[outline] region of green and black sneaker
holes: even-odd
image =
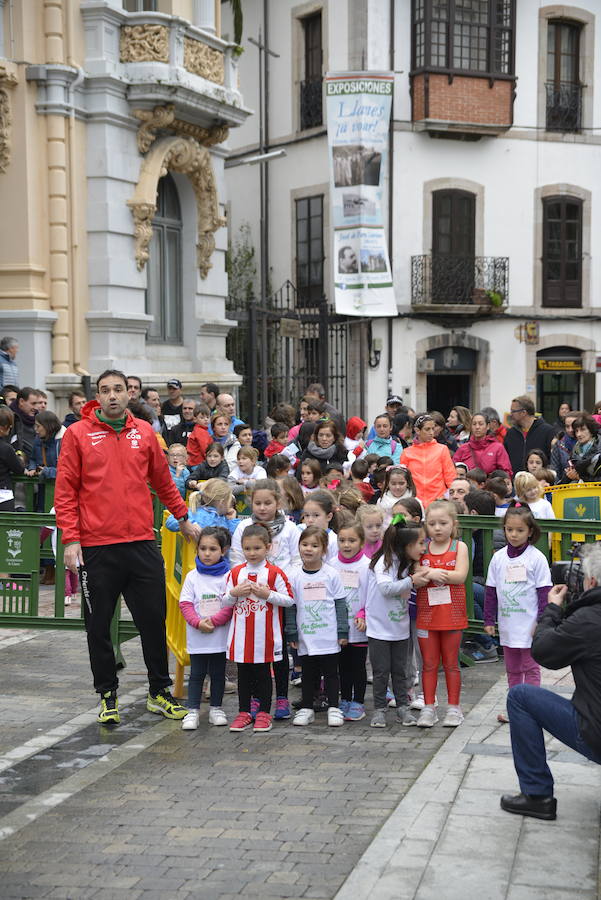
[[[115,691],[110,691],[101,695],[101,703],[97,721],[102,724],[116,725],[120,723],[120,718],[118,710],[118,703],[117,696]]]
[[[179,704],[173,697],[168,689],[163,689],[155,695],[149,693],[147,699],[147,710],[156,714],[160,714],[169,719],[181,720],[188,714],[189,709]]]

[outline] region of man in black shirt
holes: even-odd
[[[571,667],[576,689],[571,699],[534,685],[520,684],[511,688],[508,694],[507,707],[510,723],[512,750],[521,793],[515,796],[503,795],[500,807],[509,812],[547,820],[556,819],[557,802],[553,794],[554,781],[547,763],[543,729],[574,750],[594,762],[601,764],[601,546],[596,542],[585,549],[583,556],[584,593],[563,610],[562,605],[567,593],[566,585],[557,585],[551,588],[548,597],[549,603],[541,615],[533,638],[531,652],[535,661],[549,669]]]
[[[196,423],[195,419],[196,405],[194,400],[189,398],[184,398],[181,408],[181,421],[170,429],[167,434],[167,443],[170,445],[174,443],[179,443],[186,446],[188,439],[194,428]]]
[[[164,419],[167,430],[169,430],[180,423],[183,400],[182,391],[182,383],[178,378],[174,378],[167,382],[168,399],[162,403],[161,412]]]

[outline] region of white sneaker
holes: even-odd
[[[328,726],[334,727],[338,727],[343,725],[344,721],[344,716],[342,711],[337,707],[329,707],[327,715],[328,717]]]
[[[199,718],[200,714],[199,710],[190,710],[184,718],[182,722],[182,730],[196,730],[199,725]]]
[[[409,706],[411,710],[412,709],[417,710],[421,710],[425,707],[425,702],[423,693],[419,693],[411,702]],[[435,696],[434,707],[438,706],[437,696]]]
[[[208,719],[209,723],[215,726],[224,726],[228,724],[226,714],[222,708],[214,707],[210,707]]]
[[[442,724],[445,727],[457,727],[464,721],[464,717],[460,707],[456,706],[450,706],[448,709]]]
[[[417,722],[417,727],[431,727],[439,720],[434,706],[424,706],[419,715]]]
[[[64,605],[67,606],[71,605],[72,601],[72,597],[70,595],[66,595],[64,599]]]
[[[297,711],[294,717],[292,724],[299,726],[305,726],[311,724],[315,719],[315,712],[311,709],[306,708],[302,708]]]

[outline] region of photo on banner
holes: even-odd
[[[388,203],[387,190],[389,171],[389,133],[394,77],[392,73],[330,73],[325,77],[327,105],[333,235],[333,263],[336,313],[358,316],[397,316],[397,311],[384,224],[384,203]]]

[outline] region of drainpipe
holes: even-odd
[[[394,201],[393,180],[394,168],[393,164],[394,156],[394,104],[393,104],[389,129],[389,175],[388,196],[389,210],[388,233],[388,247],[392,275],[393,257],[393,205]],[[387,320],[387,346],[388,368],[388,385],[389,397],[394,393],[393,382],[393,320],[390,316]],[[390,20],[389,49],[390,71],[394,73],[395,1],[390,0]],[[394,278],[393,280],[393,291],[394,289]]]

